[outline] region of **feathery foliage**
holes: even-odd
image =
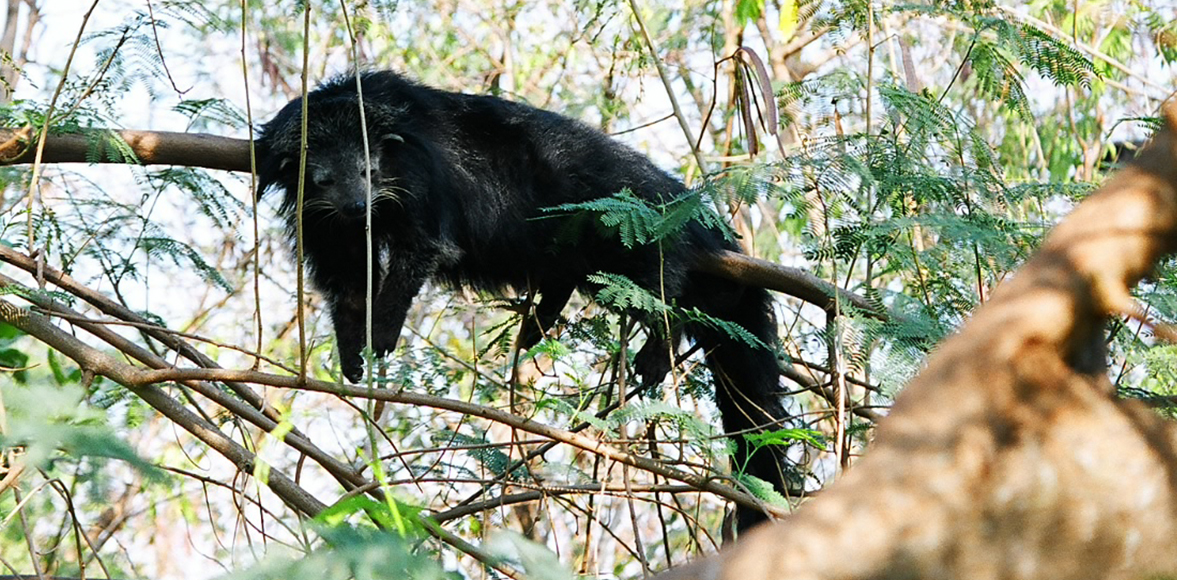
[[[136,160],[111,127],[203,131],[240,137],[299,91],[303,45],[302,10],[311,10],[309,82],[355,68],[390,66],[433,86],[519,100],[595,123],[685,179],[687,192],[653,204],[625,190],[604,199],[549,208],[543,218],[600,230],[631,247],[672,243],[685,226],[716,230],[754,256],[804,270],[875,305],[882,317],[838,298],[838,316],[786,294],[773,295],[782,344],[763,345],[743,327],[676,304],[622,276],[599,272],[592,296],[574,295],[547,336],[524,353],[514,347],[535,295],[473,295],[427,286],[411,310],[396,352],[376,366],[374,387],[431,396],[434,406],[386,404],[251,383],[162,383],[151,386],[253,454],[252,471],[224,461],[193,425],[166,418],[131,391],[0,323],[0,384],[7,421],[0,472],[26,458],[22,485],[28,529],[14,519],[0,534],[0,553],[22,573],[36,556],[45,575],[76,576],[98,558],[114,577],[151,575],[175,565],[169,554],[191,551],[234,567],[265,552],[291,559],[267,561],[239,577],[501,577],[495,566],[559,580],[571,574],[633,577],[715,548],[722,528],[723,498],[526,429],[538,423],[787,505],[768,483],[743,473],[719,427],[713,382],[697,344],[671,344],[675,366],[665,382],[642,393],[635,368],[643,341],[693,323],[780,355],[782,402],[792,417],[775,432],[745,436],[757,453],[779,452],[798,492],[817,491],[870,446],[872,411],[881,413],[939,340],[954,331],[1034,249],[1044,232],[1105,176],[1104,153],[1147,138],[1169,81],[1159,78],[1177,58],[1177,30],[1163,2],[1136,2],[1114,17],[1098,6],[1052,1],[1010,10],[990,1],[643,2],[640,13],[610,1],[495,3],[461,0],[439,12],[435,3],[387,0],[337,3],[153,0],[149,6],[113,7],[91,21],[53,107],[49,108],[65,63],[39,44],[36,59],[4,58],[27,68],[0,114],[4,125],[87,135],[91,162]],[[305,358],[308,378],[338,380],[331,319],[312,289],[298,319],[295,266],[270,199],[254,211],[247,179],[199,169],[52,165],[40,167],[36,188],[29,167],[0,168],[0,243],[70,277],[90,294],[3,262],[0,272],[20,282],[0,287],[0,298],[33,313],[33,303],[68,305],[135,345],[136,350],[103,341],[59,316],[53,323],[105,355],[134,365],[192,367],[203,356],[226,368],[297,375]],[[1171,408],[1177,355],[1134,320],[1112,322],[1107,351],[1118,392]],[[740,100],[730,50],[741,45],[763,58],[776,102]],[[1175,264],[1166,264],[1136,292],[1151,317],[1177,321]],[[279,473],[330,508],[312,524],[276,498],[266,477]],[[445,410],[447,400],[512,414],[510,424]],[[661,58],[689,137],[676,124],[653,58]],[[92,552],[70,534],[106,522]],[[73,37],[58,12],[42,43]],[[158,329],[176,329],[185,353],[165,348]],[[149,475],[148,463],[177,471],[165,481]],[[172,551],[164,526],[192,547]],[[15,513],[13,495],[0,495],[0,512]],[[257,414],[242,385],[266,403]],[[845,385],[848,409],[830,394]],[[764,130],[763,119],[780,141],[747,132]],[[493,539],[499,528],[522,534]]]

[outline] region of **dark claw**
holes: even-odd
[[[363,364],[363,360],[358,352],[345,352],[341,349],[340,354],[340,358],[343,375],[349,382],[356,383],[360,383],[364,377]]]
[[[343,375],[349,382],[358,384],[362,382],[363,376],[363,368],[361,364],[357,364],[354,366],[345,366],[343,370]]]
[[[353,383],[359,383],[363,381],[364,375],[364,358],[359,352],[351,353],[345,353],[341,351],[340,355],[344,378]],[[373,345],[374,359],[378,360],[386,357],[394,351],[397,337],[394,337],[390,340],[386,337],[375,336]]]
[[[390,337],[378,335],[373,337],[373,345],[374,353],[376,358],[384,358],[395,350],[396,344],[399,337],[397,334]]]

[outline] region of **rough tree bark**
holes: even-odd
[[[783,522],[758,529],[721,554],[669,572],[661,580],[742,580],[994,578],[1033,579],[1148,578],[1177,573],[1177,429],[1139,404],[1116,399],[1105,369],[1104,325],[1108,316],[1138,312],[1127,290],[1147,274],[1154,262],[1177,246],[1177,104],[1166,111],[1166,126],[1133,165],[1120,172],[1051,232],[1040,251],[978,311],[962,331],[942,344],[881,424],[866,458],[841,480]]]

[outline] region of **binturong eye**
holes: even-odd
[[[405,141],[401,135],[393,133],[390,133],[383,136],[381,140],[383,144],[387,145],[391,145],[393,143],[399,143],[403,144]]]

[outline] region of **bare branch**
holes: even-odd
[[[0,300],[0,319],[29,334],[72,359],[84,369],[111,379],[127,388],[162,414],[232,462],[244,473],[253,473],[256,459],[255,455],[222,433],[217,427],[191,411],[156,386],[153,381],[144,380],[152,372],[119,361],[89,346],[53,325],[47,317],[24,310],[6,300]],[[284,474],[271,469],[265,484],[281,499],[299,512],[312,516],[325,509],[326,505],[319,501]]]
[[[128,356],[153,368],[175,368],[170,364],[145,348],[129,340],[98,322],[85,320],[80,314],[62,305],[34,295],[27,295],[26,299],[55,315],[69,316],[74,324],[107,343]],[[366,486],[369,482],[354,469],[318,448],[298,428],[292,428],[280,438],[284,443],[307,456],[320,465],[347,490]],[[270,417],[212,384],[204,381],[185,381],[184,385],[231,412],[234,416],[245,420],[268,433],[272,433],[279,428],[280,421]],[[0,274],[0,288],[18,285],[12,279]],[[60,273],[52,272],[50,277],[59,277]]]
[[[95,159],[103,163],[125,163],[122,153],[106,140],[113,135],[122,138],[134,153],[140,165],[180,165],[249,173],[249,141],[206,134],[125,130],[119,131],[93,130],[85,133],[50,134],[46,141],[42,163],[85,163]],[[19,129],[0,129],[0,164],[7,165],[32,163],[35,155],[32,128],[26,127]]]
[[[105,314],[129,322],[138,324],[148,336],[160,342],[180,355],[202,367],[215,368],[219,366],[213,360],[173,334],[159,329],[145,318],[98,292],[78,282],[71,277],[56,269],[45,264],[39,264],[33,258],[0,244],[0,260],[18,267],[33,275],[50,282],[73,295],[78,297]],[[234,383],[226,383],[234,393],[264,414],[271,421],[280,422],[282,419],[279,413],[247,385]],[[137,359],[146,363],[144,359]]]
[[[89,346],[53,325],[47,317],[24,310],[7,301],[0,300],[0,321],[7,322],[45,343],[76,362],[83,369],[108,378],[126,387],[247,472],[252,472],[254,458],[252,454],[229,439],[213,426],[155,387],[160,383],[177,382],[197,385],[201,381],[257,384],[440,409],[483,418],[570,445],[615,461],[665,477],[777,516],[785,515],[782,509],[766,505],[749,495],[722,484],[712,478],[678,470],[656,461],[617,449],[594,438],[549,426],[496,409],[462,401],[397,389],[373,389],[255,371],[214,368],[141,368],[119,361]],[[272,471],[268,483],[276,494],[301,511],[313,516],[324,506],[283,475]],[[264,418],[254,417],[264,424]]]
[[[749,495],[722,484],[712,478],[681,471],[667,466],[663,463],[617,449],[597,439],[540,423],[494,408],[407,390],[389,389],[371,389],[361,386],[335,384],[308,378],[304,382],[297,377],[278,375],[249,370],[211,369],[168,369],[148,370],[129,367],[134,371],[119,375],[124,379],[143,386],[164,382],[186,380],[239,381],[314,392],[329,393],[351,398],[367,398],[393,403],[429,407],[479,417],[572,446],[597,455],[692,486],[701,491],[706,491],[747,506],[765,510],[779,516],[784,515],[784,510],[766,505]]]

